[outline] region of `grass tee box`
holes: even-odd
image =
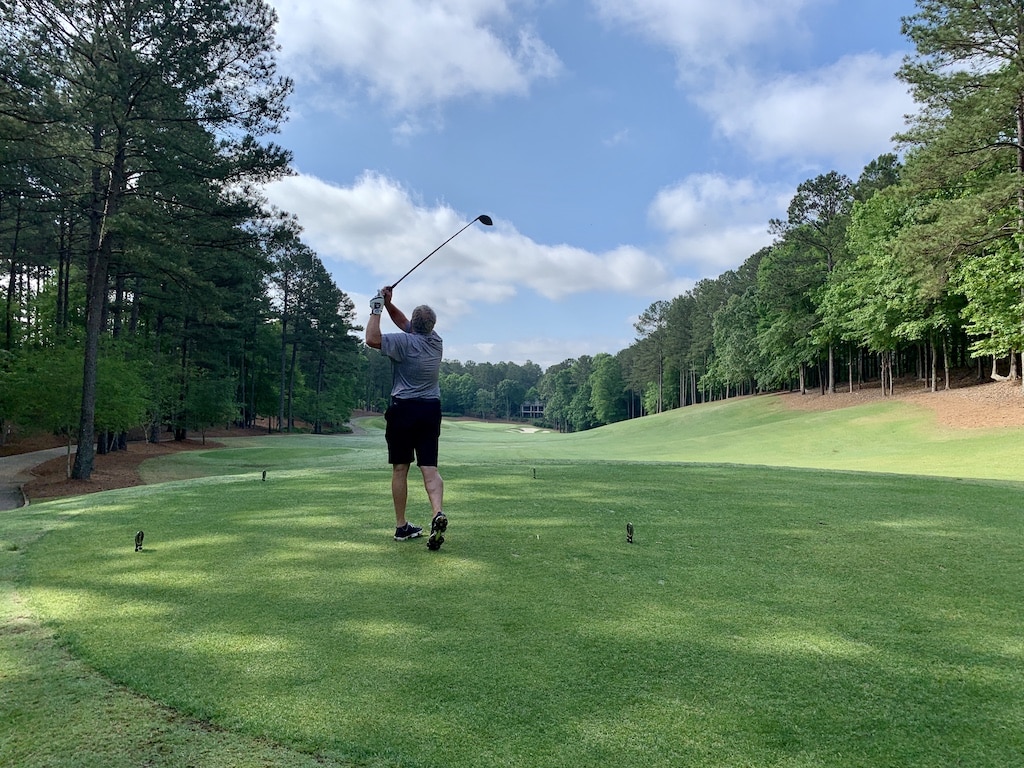
[[[412,766],[908,766],[1021,764],[1024,678],[1022,526],[1018,484],[809,470],[614,461],[505,460],[521,452],[543,454],[559,437],[449,424],[446,429],[449,535],[442,553],[391,540],[388,475],[375,429],[366,438],[326,438],[270,441],[195,456],[210,472],[223,460],[226,474],[39,505],[55,527],[25,553],[21,591],[69,649],[114,682],[228,732],[273,742],[331,765]],[[143,553],[132,552],[132,537],[139,527],[147,531]],[[626,543],[626,522],[635,525],[635,543]],[[594,441],[578,454],[598,453]]]

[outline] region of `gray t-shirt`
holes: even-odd
[[[432,330],[428,336],[414,333],[399,333],[383,334],[381,338],[381,352],[393,361],[393,377],[392,398],[407,399],[440,400],[439,374],[443,351],[443,343],[441,337]]]

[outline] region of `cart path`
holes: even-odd
[[[67,455],[67,447],[60,447],[15,455],[0,457],[0,511],[16,509],[25,505],[27,501],[22,491],[22,485],[30,479],[30,470],[51,459]],[[72,446],[72,454],[76,448]]]

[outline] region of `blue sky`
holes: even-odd
[[[307,242],[353,301],[362,325],[375,289],[392,282],[478,214],[493,216],[494,227],[472,226],[431,257],[395,290],[395,304],[408,311],[421,302],[434,306],[448,360],[534,362],[545,368],[566,359],[625,349],[635,340],[634,321],[653,301],[675,298],[704,277],[714,278],[771,242],[767,221],[784,215],[798,183],[833,169],[856,179],[867,162],[895,148],[891,140],[915,105],[894,73],[911,47],[900,33],[900,18],[915,12],[913,0],[268,0],[278,13],[279,68],[296,82],[289,119],[275,140],[293,152],[296,174],[267,188],[269,202],[297,216]]]

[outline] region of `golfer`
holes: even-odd
[[[437,469],[441,416],[439,376],[443,350],[442,338],[434,331],[437,315],[428,305],[416,306],[410,319],[392,303],[392,290],[390,286],[382,289],[370,302],[371,314],[366,330],[366,343],[392,360],[393,380],[390,403],[385,414],[389,462],[392,466],[392,492],[396,525],[394,539],[399,542],[422,536],[422,528],[410,524],[406,518],[409,471],[414,458],[422,474],[424,485],[433,513],[427,547],[432,550],[440,549],[448,522],[443,510],[443,481]],[[391,319],[401,332],[383,334],[380,327],[382,310],[386,307]]]

